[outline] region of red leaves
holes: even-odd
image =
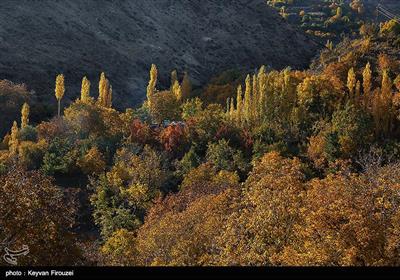
[[[139,143],[140,144],[144,145],[154,141],[156,135],[156,131],[152,130],[148,124],[142,123],[139,119],[135,119],[131,125],[130,130],[131,133],[130,138],[131,142]]]
[[[167,127],[162,131],[161,132],[159,138],[160,142],[164,147],[166,151],[173,153],[177,153],[183,150],[186,145],[187,141],[187,130],[184,124],[175,124]]]

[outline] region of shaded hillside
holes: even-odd
[[[151,63],[157,63],[160,71],[161,85],[168,86],[169,76],[171,69],[188,70],[194,84],[202,84],[215,74],[230,68],[242,68],[253,69],[262,64],[278,68],[290,65],[295,68],[306,67],[317,47],[303,35],[283,21],[276,12],[271,9],[261,0],[246,0],[223,1],[219,0],[199,1],[140,0],[132,1],[98,0],[77,1],[45,0],[41,1],[23,0],[3,0],[0,9],[0,79],[7,79],[17,82],[24,82],[46,101],[48,95],[53,93],[53,84],[56,74],[65,73],[67,90],[66,97],[71,99],[79,93],[81,77],[87,74],[92,82],[92,95],[97,95],[97,82],[100,71],[105,71],[108,75],[115,91],[115,106],[120,107],[136,104],[143,99]]]

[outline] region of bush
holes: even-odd
[[[36,128],[33,127],[28,125],[29,126],[27,126],[19,131],[19,140],[22,141],[29,141],[36,142],[38,137],[38,133],[36,129]]]

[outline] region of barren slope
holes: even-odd
[[[148,70],[151,63],[157,63],[161,76],[161,84],[168,86],[169,74],[172,69],[188,70],[195,84],[204,83],[213,75],[223,70],[234,67],[252,69],[262,64],[278,68],[289,65],[295,68],[305,67],[315,52],[316,46],[303,35],[287,24],[261,0],[90,0],[2,0],[0,7],[0,79],[8,79],[18,82],[25,82],[42,97],[52,94],[53,83],[56,73],[66,74],[67,91],[65,95],[71,98],[78,95],[82,76],[87,74],[93,85],[92,95],[97,95],[96,85],[100,71],[104,71],[108,74],[115,90],[115,103],[120,107],[136,103],[143,98],[148,77]]]

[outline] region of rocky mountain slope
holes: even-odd
[[[231,68],[241,68],[252,69],[264,63],[276,68],[281,68],[289,65],[295,68],[305,67],[314,55],[317,46],[299,31],[289,25],[274,11],[267,6],[264,0],[129,0],[2,0],[0,7],[0,79],[7,79],[17,82],[24,82],[44,100],[48,99],[49,94],[53,94],[53,83],[57,73],[64,73],[66,77],[66,98],[72,99],[79,95],[81,77],[86,74],[92,82],[92,95],[97,96],[97,84],[100,71],[105,71],[108,75],[115,91],[114,103],[119,107],[134,104],[144,98],[150,64],[155,63],[159,68],[161,86],[169,86],[169,73],[176,67],[179,71],[188,70],[194,84],[200,85],[219,72]]]

